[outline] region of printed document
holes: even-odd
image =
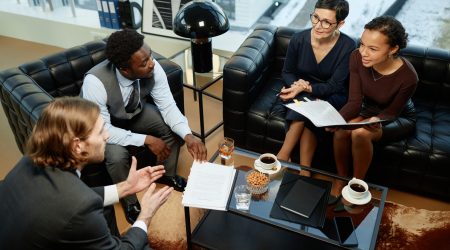
[[[357,122],[347,123],[345,120],[333,106],[326,101],[318,100],[316,101],[308,101],[304,102],[302,101],[298,101],[293,103],[287,104],[285,106],[301,114],[306,117],[317,127],[347,127],[352,129],[352,127],[356,128],[365,125],[367,125],[384,121],[384,120],[373,122],[363,121],[365,122]]]
[[[194,162],[191,169],[186,188],[183,194],[182,206],[202,208],[225,211],[232,187],[236,170],[232,167],[223,166],[218,164],[206,162],[204,163]]]

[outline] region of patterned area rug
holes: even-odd
[[[182,193],[174,191],[164,205],[160,208],[153,218],[149,227],[149,240],[151,248],[158,250],[182,250],[187,249],[184,210],[183,206],[181,205]],[[195,227],[204,214],[204,210],[200,209],[190,208],[191,228]]]
[[[431,249],[435,250],[440,249],[450,249],[450,211],[431,211],[423,209],[417,209],[390,202],[387,202],[384,211],[377,242],[376,250],[393,249],[409,249],[407,250]]]
[[[433,249],[449,249],[450,243],[450,211],[431,211],[413,208],[390,202],[386,203],[378,237],[376,249],[380,250],[393,249],[397,250],[404,249],[412,250]],[[158,212],[152,220],[149,230],[149,239],[151,247],[157,250],[168,249],[178,250],[187,249],[183,207],[181,205],[182,194],[174,191],[170,198]],[[204,210],[191,208],[191,227],[193,229],[204,213]]]

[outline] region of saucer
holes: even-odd
[[[254,168],[259,171],[266,174],[274,174],[280,171],[281,167],[281,163],[277,160],[275,164],[276,164],[276,168],[275,170],[271,169],[265,169],[259,166],[258,162],[260,161],[257,158],[254,163]]]
[[[366,196],[358,199],[351,197],[349,193],[348,192],[348,185],[342,189],[342,195],[344,199],[353,204],[358,205],[362,205],[366,204],[371,201],[372,196],[369,190]]]

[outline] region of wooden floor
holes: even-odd
[[[62,50],[61,48],[0,36],[0,70],[17,66],[21,64]],[[13,135],[2,109],[0,109],[0,180],[4,177],[21,157],[21,154],[17,148]],[[450,210],[450,203],[444,202],[390,189],[387,199],[404,205],[431,210]],[[185,109],[191,128],[196,131],[199,131],[198,104],[193,99],[193,93],[185,88]],[[218,121],[222,119],[222,106],[220,102],[206,97],[205,104],[206,127],[210,128]],[[182,176],[187,177],[192,163],[192,159],[184,146],[180,153],[178,172]],[[208,157],[212,156],[217,147],[219,141],[223,136],[223,130],[221,127],[207,139],[206,145],[208,149]],[[121,231],[125,230],[128,226],[122,214],[121,207],[116,205],[119,224]],[[217,95],[221,96],[221,84],[219,83],[213,87],[212,92]]]

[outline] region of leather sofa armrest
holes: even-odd
[[[23,153],[25,152],[25,146],[33,127],[42,111],[54,98],[39,86],[32,78],[25,74],[17,68],[6,70],[0,73],[1,99],[3,108],[7,117],[14,135],[15,139],[20,151]]]
[[[223,108],[224,130],[224,135],[230,137],[234,138],[236,145],[241,146],[245,144],[245,140],[247,111],[254,100],[263,87],[263,85],[266,81],[274,59],[275,47],[274,40],[277,27],[268,25],[258,25],[255,29],[243,43],[224,66],[223,73]]]

